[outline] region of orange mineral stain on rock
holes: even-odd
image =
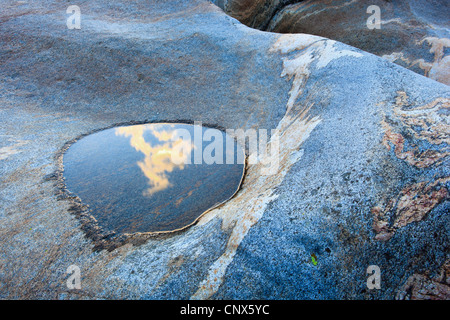
[[[450,56],[445,54],[445,48],[450,47],[450,39],[446,38],[426,37],[417,43],[419,46],[426,42],[430,47],[429,52],[435,56],[432,62],[428,62],[423,59],[418,59],[414,61],[412,65],[418,64],[421,69],[424,70],[424,75],[430,78],[445,84],[450,85]]]
[[[383,118],[381,125],[385,133],[381,143],[390,151],[393,145],[394,154],[397,158],[406,162],[412,166],[422,169],[439,166],[450,153],[449,147],[450,141],[450,126],[445,114],[450,107],[450,99],[438,98],[423,106],[411,107],[408,102],[408,97],[405,92],[399,91],[392,114]],[[437,205],[450,196],[445,184],[450,180],[448,176],[420,182],[404,187],[395,197],[388,200],[384,206],[376,206],[371,210],[374,217],[373,228],[376,234],[375,240],[386,241],[392,237],[396,230],[414,222],[421,221]],[[419,150],[418,144],[422,140],[440,149]],[[407,141],[411,150],[404,150]],[[416,139],[415,140],[405,138],[405,134]]]
[[[296,101],[301,95],[311,73],[316,69],[324,68],[332,61],[346,56],[358,58],[363,54],[349,50],[340,50],[335,47],[336,42],[315,36],[305,35],[282,35],[275,43],[269,51],[285,55],[291,53],[290,57],[284,57],[281,77],[285,77],[289,80],[293,79],[286,107],[286,112],[271,137],[259,162],[253,164],[249,161],[245,178],[240,190],[235,197],[221,207],[211,211],[199,220],[199,225],[206,223],[214,218],[220,218],[222,222],[222,228],[231,232],[229,240],[223,253],[210,267],[207,277],[202,281],[192,299],[208,299],[217,291],[221,284],[227,268],[234,258],[237,249],[249,231],[261,218],[268,204],[279,196],[275,192],[276,187],[280,185],[292,165],[299,161],[303,154],[301,147],[321,120],[320,116],[311,116],[309,112],[313,105],[301,105]],[[276,161],[274,161],[274,150],[278,151],[275,155]]]

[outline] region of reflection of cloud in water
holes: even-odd
[[[155,126],[138,125],[134,126],[116,128],[115,135],[122,135],[126,137],[130,137],[130,145],[137,151],[142,152],[145,156],[144,161],[138,161],[137,164],[148,179],[150,186],[143,194],[149,196],[156,192],[161,191],[171,186],[171,184],[168,179],[167,174],[175,169],[184,169],[184,165],[190,153],[186,152],[176,155],[181,159],[181,163],[177,164],[172,161],[172,153],[176,150],[180,150],[180,146],[185,150],[192,151],[192,144],[188,141],[179,138],[173,141],[172,137],[176,130],[167,130],[159,129]],[[144,134],[145,130],[149,132],[160,141],[165,143],[153,146],[144,139]]]

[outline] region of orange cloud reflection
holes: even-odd
[[[130,145],[137,151],[142,152],[145,156],[144,161],[138,161],[137,164],[149,181],[150,188],[144,191],[144,195],[148,196],[172,186],[168,178],[167,173],[171,172],[176,169],[183,170],[188,156],[190,156],[190,152],[193,148],[192,143],[181,138],[176,139],[172,139],[177,130],[163,130],[162,126],[154,125],[137,125],[133,126],[116,128],[115,134],[130,137]],[[144,139],[144,132],[149,131],[155,138],[164,143],[153,146]],[[176,155],[181,158],[181,163],[174,163],[172,160],[172,154],[175,150],[179,150],[182,145],[184,150],[190,151]]]

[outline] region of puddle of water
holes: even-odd
[[[97,220],[99,225],[107,230],[123,233],[173,231],[191,224],[206,211],[231,198],[239,188],[244,172],[244,164],[237,159],[243,158],[243,151],[228,134],[222,131],[206,127],[175,123],[156,123],[149,124],[118,127],[98,132],[84,137],[72,145],[64,155],[64,176],[67,189],[81,199],[83,203],[88,205],[92,216]],[[197,157],[203,153],[218,156],[216,163],[207,164]],[[206,130],[213,130],[214,138],[203,142],[198,133],[204,134]],[[211,152],[213,143],[223,146],[223,155],[219,152]],[[188,140],[185,135],[175,140],[173,134],[189,132],[192,139]],[[226,159],[226,153],[234,152],[233,162]]]

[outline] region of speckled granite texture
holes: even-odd
[[[248,26],[266,31],[282,33],[306,33],[326,37],[348,44],[377,55],[411,70],[440,82],[450,85],[450,57],[448,53],[450,45],[450,21],[448,13],[450,9],[450,2],[446,0],[389,0],[308,0],[304,1],[292,0],[212,0],[228,14]]]
[[[58,1],[1,1],[0,23],[0,298],[5,299],[342,299],[449,298],[449,124],[450,87],[371,54],[339,42],[305,34],[284,35],[254,30],[230,17],[212,3],[203,0],[135,1],[81,1],[81,30],[69,30],[66,26],[66,4]],[[119,124],[182,120],[202,122],[224,128],[279,129],[280,166],[275,174],[262,175],[260,164],[249,165],[241,190],[229,202],[203,216],[196,225],[175,234],[126,243],[110,250],[94,250],[109,239],[92,239],[85,231],[70,199],[61,194],[60,155],[70,142],[83,135]],[[381,289],[369,290],[366,286],[368,265],[378,265],[381,270]],[[66,268],[75,264],[81,269],[81,289],[68,290]],[[315,255],[317,264],[312,263],[311,254]]]

